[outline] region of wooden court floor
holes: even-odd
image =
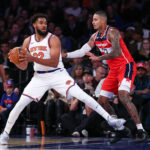
[[[49,150],[47,149],[56,150],[150,150],[150,140],[144,143],[136,144],[134,143],[134,139],[128,139],[130,138],[123,139],[117,143],[115,144],[110,144],[108,138],[82,138],[64,137],[37,137],[23,136],[18,137],[16,136],[14,137],[10,137],[8,145],[0,145],[0,150]]]

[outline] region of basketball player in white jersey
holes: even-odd
[[[62,61],[61,54],[61,45],[60,40],[56,36],[51,34],[47,32],[47,17],[43,14],[37,14],[32,17],[32,23],[36,33],[32,35],[23,41],[23,48],[27,48],[28,50],[27,54],[20,54],[20,64],[16,66],[23,71],[27,68],[28,62],[34,62],[34,71],[35,71],[34,75],[29,83],[25,88],[20,98],[20,99],[11,112],[7,121],[6,127],[1,135],[0,140],[0,144],[7,144],[8,142],[9,134],[13,126],[19,115],[26,106],[33,101],[38,102],[47,90],[53,88],[62,95],[68,97],[74,97],[78,99],[86,104],[95,111],[108,121],[109,125],[117,127],[121,126],[125,123],[125,119],[117,119],[110,116],[95,100],[80,89],[73,79],[72,79],[64,68]]]

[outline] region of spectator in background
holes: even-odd
[[[11,32],[10,36],[9,45],[10,43],[10,48],[12,48],[16,46],[20,46],[22,43],[23,37],[21,37],[20,33],[20,29],[18,24],[13,24],[13,25],[10,32]]]
[[[5,30],[6,26],[6,22],[4,18],[0,17],[0,35],[2,35]],[[1,40],[3,38],[1,37],[0,37]]]
[[[24,8],[21,12],[21,17],[23,17],[24,21],[25,24],[29,24],[29,12],[25,9]]]
[[[5,71],[3,65],[4,60],[2,54],[0,50],[0,97],[1,97],[3,93],[6,89],[7,87],[6,80]]]
[[[79,4],[79,0],[73,0],[71,3],[72,6],[69,7],[65,9],[65,13],[71,15],[76,16],[74,17],[79,17],[80,14],[82,9]]]
[[[2,41],[2,43],[0,45],[0,50],[2,51],[3,61],[3,67],[5,68],[9,68],[11,71],[11,78],[15,80],[16,84],[17,83],[19,76],[19,74],[16,67],[13,63],[11,63],[8,57],[8,53],[10,49],[8,41]]]
[[[90,37],[94,32],[94,30],[92,24],[92,18],[93,14],[91,12],[87,14],[87,17],[86,14],[87,13],[82,14],[85,15],[83,19],[82,21],[81,19],[79,20],[82,27],[82,28],[83,32],[82,30],[83,33],[80,38],[81,38],[81,41],[79,41],[79,45],[83,45],[86,41],[87,42]],[[85,12],[87,11],[87,8],[83,8],[83,12]],[[87,19],[85,20],[84,21],[85,18]]]
[[[13,68],[5,68],[5,72],[6,80],[13,80],[14,82],[13,77],[14,73],[12,69]],[[15,94],[19,95],[19,88],[18,87],[14,87],[14,93],[17,93]]]
[[[31,34],[28,24],[25,23],[25,19],[21,16],[17,18],[19,19],[16,20],[16,24],[20,27],[19,28],[20,34],[19,32],[21,39],[26,33],[30,33]]]
[[[71,67],[67,69],[67,72],[71,75],[74,67],[75,65],[82,64],[83,60],[83,58],[75,58],[70,61],[71,65]],[[64,51],[62,52],[65,54],[66,54]]]
[[[41,12],[40,11],[40,4],[38,0],[31,0],[30,3],[29,8],[30,16],[31,16],[35,13]]]
[[[127,28],[126,29],[124,33],[124,40],[128,48],[130,47],[128,46],[134,42],[134,41],[132,37],[133,34],[135,30],[135,27],[134,26],[130,26]]]
[[[9,64],[10,62],[8,58],[8,53],[10,49],[9,47],[9,43],[6,41],[2,42],[0,45],[0,49],[2,52],[3,57],[4,61],[3,63],[4,67],[5,68],[9,67]]]
[[[80,36],[78,35],[82,35],[82,28],[80,24],[78,22],[75,16],[71,15],[68,15],[66,19],[67,19],[64,24],[62,28],[64,32],[64,35],[70,38],[72,42],[72,49],[76,49],[77,47],[77,43],[79,39],[80,41]]]
[[[56,26],[54,30],[54,34],[59,37],[60,41],[61,41],[61,45],[62,49],[67,50],[67,51],[71,50],[71,40],[67,37],[63,35],[62,30],[60,26]]]
[[[93,81],[93,86],[95,90],[98,84],[102,79],[106,77],[107,73],[107,71],[104,67],[100,66],[97,68],[96,69],[96,76],[94,77],[92,83]]]
[[[145,64],[143,63],[138,63],[137,66],[137,74],[135,78],[134,84],[135,86],[133,97],[133,102],[141,113],[142,114],[142,118],[143,124],[146,130],[150,133],[150,126],[149,128],[150,120],[150,110],[149,112],[150,104],[150,76],[146,75],[147,73],[147,69]]]
[[[123,19],[122,19],[120,15],[119,17],[119,15],[115,10],[112,5],[111,3],[111,5],[107,5],[106,12],[107,12],[108,20],[108,24],[114,27],[117,27],[119,29],[123,29],[124,23]]]
[[[92,64],[93,74],[94,78],[96,75],[96,69],[100,66],[102,66],[102,61],[91,60]]]
[[[11,13],[8,17],[7,22],[7,29],[10,30],[11,30],[12,27],[15,21],[15,16],[12,14]]]
[[[138,5],[137,6],[137,1],[135,0],[128,0],[130,1],[126,0],[125,1],[121,1],[121,6],[122,4],[121,8],[121,12],[120,10],[121,15],[126,22],[131,23],[135,22],[136,21],[141,21],[141,10],[137,7]]]
[[[142,41],[143,37],[142,39],[143,33],[141,29],[135,29],[135,30],[132,35],[133,41],[133,43],[130,43],[129,47],[128,47],[130,52],[132,56],[135,60],[136,61],[137,56],[142,44]]]
[[[145,61],[147,71],[147,75],[150,76],[150,59],[149,59]]]
[[[84,84],[84,89],[90,86],[94,87],[93,86],[93,83],[92,82],[93,78],[91,70],[89,70],[85,69],[83,72],[83,76],[82,77]],[[91,95],[92,95],[92,94],[91,93]]]
[[[14,90],[14,82],[11,80],[7,80],[7,88],[6,93],[4,93],[1,99],[0,106],[1,106],[0,111],[0,115],[2,119],[2,127],[3,129],[5,125],[10,112],[18,100],[19,99],[17,94],[15,94],[13,90]]]
[[[55,134],[59,135],[62,134],[62,130],[61,117],[68,109],[68,104],[67,99],[62,96],[54,90],[49,90],[47,100],[46,98],[45,109],[45,119],[46,131],[47,135]]]
[[[56,26],[54,22],[49,22],[48,27],[48,31],[54,34],[55,26]]]
[[[76,82],[79,86],[79,87],[83,89],[84,87],[84,82],[82,78],[84,69],[82,65],[80,64],[76,64],[73,69],[72,72],[72,76],[75,81],[75,84]]]
[[[9,41],[10,35],[10,31],[9,30],[5,30],[4,32],[1,40],[4,41]]]
[[[79,22],[81,22],[82,23],[87,21],[89,13],[89,9],[87,7],[83,7],[81,12],[78,18]]]
[[[140,54],[139,59],[144,60],[150,59],[150,40],[148,39],[143,39],[140,51],[139,52],[139,56]]]
[[[10,4],[6,10],[4,15],[7,20],[9,18],[7,17],[11,14],[13,14],[15,16],[15,20],[16,19],[20,16],[22,8],[21,7],[19,3],[19,0],[11,0]]]
[[[77,131],[76,127],[77,128],[81,123],[82,125],[82,122],[86,116],[86,114],[84,112],[84,104],[77,99],[74,99],[71,103],[69,110],[69,112],[62,115],[61,119],[62,121],[62,126],[65,132],[65,135],[74,136],[80,136],[80,133],[75,131]]]
[[[54,0],[50,1],[49,0],[50,6],[48,9],[50,9],[52,14],[51,19],[55,24],[60,24],[64,21],[64,17],[62,7],[61,9],[58,5],[58,2]]]

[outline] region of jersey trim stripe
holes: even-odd
[[[121,48],[121,52],[123,56],[127,63],[129,63],[128,59],[126,58]]]
[[[37,101],[38,103],[39,101],[36,97],[36,99],[28,95],[23,93],[22,95],[26,96],[32,99]]]
[[[94,42],[97,36],[98,32],[98,31],[97,31],[94,36]]]
[[[46,37],[39,41],[38,41],[36,37],[36,34],[34,34],[34,40],[38,43],[42,41],[46,38],[49,33],[49,31],[46,36],[44,36]]]
[[[108,28],[108,26],[107,24],[105,31],[100,37],[102,39],[106,32]]]
[[[129,78],[131,80],[132,79],[133,69],[133,62],[126,64],[126,69],[124,77],[127,78]]]
[[[29,42],[27,48],[28,46],[28,50],[29,52],[29,47],[31,40],[31,35],[29,38]]]
[[[111,43],[108,39],[108,33],[106,37],[107,41],[107,42],[111,44]],[[107,34],[108,32],[111,28],[110,25],[107,31]]]
[[[51,47],[50,44],[50,39],[53,35],[52,33],[48,39],[48,43],[49,49]]]
[[[68,89],[66,91],[66,99],[68,94],[69,89],[75,85],[75,80],[72,86],[71,84],[70,88],[69,86]]]

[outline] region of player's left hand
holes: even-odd
[[[33,62],[33,56],[30,56],[32,55],[28,52],[24,53],[23,51],[19,56],[19,61],[22,62],[26,61],[31,62]]]
[[[86,52],[85,54],[90,57],[88,58],[94,61],[100,61],[100,57],[95,56],[94,54],[90,52]]]

